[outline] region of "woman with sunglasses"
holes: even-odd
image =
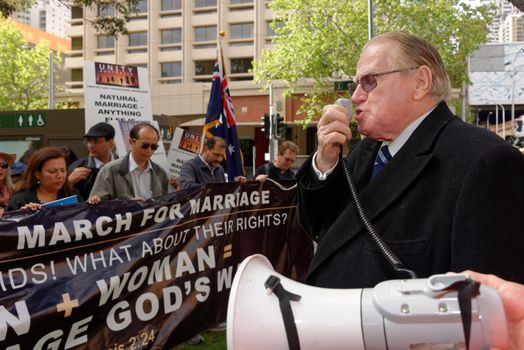
[[[8,203],[7,210],[29,209],[34,210],[40,209],[41,204],[57,200],[75,194],[67,180],[67,175],[66,156],[61,149],[54,147],[45,147],[36,151],[30,159],[18,187],[17,191],[11,198]]]
[[[15,162],[16,158],[16,154],[9,154],[0,152],[0,208],[5,208],[9,201],[14,189],[10,173],[10,166]]]

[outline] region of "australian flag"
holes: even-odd
[[[209,103],[204,128],[204,137],[207,138],[214,136],[219,136],[226,140],[226,149],[227,171],[228,181],[231,182],[238,176],[245,176],[245,172],[243,163],[243,159],[239,143],[235,117],[231,97],[229,91],[225,69],[223,62],[223,55],[220,43],[218,43],[218,52],[213,71],[213,75]]]

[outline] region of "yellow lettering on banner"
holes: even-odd
[[[59,304],[56,305],[58,313],[64,311],[64,318],[71,316],[73,308],[75,308],[79,306],[78,300],[77,299],[71,300],[69,294],[70,293],[66,293],[62,294],[63,303]]]

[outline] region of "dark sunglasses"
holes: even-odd
[[[157,144],[152,144],[145,142],[137,141],[139,140],[135,139],[134,140],[139,143],[140,147],[145,150],[148,150],[146,149],[150,148],[154,151],[156,151],[159,147],[159,145]]]
[[[4,169],[8,169],[9,168],[9,164],[6,162],[1,162],[0,164],[0,168]]]
[[[378,73],[372,73],[364,75],[360,79],[353,83],[349,84],[349,92],[352,96],[359,84],[363,90],[368,93],[377,87],[377,77],[383,76],[391,74],[400,72],[404,72],[420,68],[418,67],[411,67],[409,68],[399,69]]]

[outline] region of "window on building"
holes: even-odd
[[[243,4],[249,4],[253,3],[253,0],[230,0],[230,2],[232,5]]]
[[[162,0],[161,3],[161,10],[163,11],[180,10],[181,8],[181,0]]]
[[[231,59],[231,74],[240,73],[249,73],[249,70],[253,68],[252,62],[253,60],[252,56],[247,58],[239,58]]]
[[[275,28],[279,28],[283,27],[285,23],[282,21],[278,21],[272,22],[274,21],[268,21],[266,25],[267,25],[267,29],[266,27],[267,32],[267,36],[275,36],[277,35],[274,29]]]
[[[77,6],[75,6],[71,8],[71,19],[82,19],[83,17],[83,7]]]
[[[138,13],[143,13],[148,11],[148,0],[138,0],[137,4],[136,9]]]
[[[164,62],[166,63],[161,63],[161,77],[180,77],[182,73],[181,71],[182,69],[181,62]]]
[[[74,37],[72,38],[71,39],[71,49],[74,51],[79,50],[83,50],[83,37]]]
[[[243,23],[239,24],[231,24],[230,27],[230,38],[233,39],[252,39],[253,37],[253,23]]]
[[[83,81],[83,69],[81,68],[73,68],[71,71],[71,80],[74,82],[78,82]]]
[[[216,6],[217,4],[217,0],[195,0],[195,6],[196,8],[203,7],[207,7]]]
[[[218,26],[215,25],[211,26],[199,27],[195,27],[195,42],[212,41],[217,39],[217,27]]]
[[[161,43],[164,44],[170,44],[181,43],[182,39],[181,37],[182,33],[182,32],[181,28],[176,28],[172,29],[169,29],[161,30]]]
[[[215,61],[213,60],[203,60],[199,61],[195,61],[195,75],[212,75],[213,73],[213,69]]]
[[[115,9],[113,5],[109,4],[102,4],[98,6],[98,17],[111,17],[115,15]]]
[[[135,32],[133,33],[129,33],[128,38],[129,38],[129,42],[128,46],[143,46],[147,45],[147,32]]]
[[[106,35],[99,35],[97,39],[97,48],[99,49],[114,48],[115,46],[115,38],[114,36]]]
[[[106,51],[108,50],[105,50],[101,51],[95,51],[95,55],[98,56],[109,56],[114,55],[114,50],[112,50]]]

